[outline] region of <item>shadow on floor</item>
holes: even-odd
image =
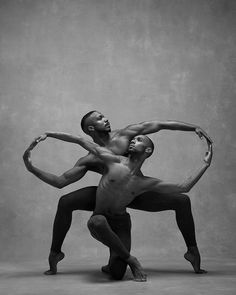
[[[28,269],[27,270],[23,269],[22,270],[18,269],[12,273],[1,274],[1,279],[21,279],[25,278],[30,279],[37,278],[42,280],[51,281],[57,281],[62,279],[66,281],[73,279],[78,279],[88,283],[97,284],[114,284],[120,281],[113,280],[107,275],[103,273],[97,268],[89,268],[79,269],[65,270],[59,271],[57,275],[48,276],[44,275],[41,269],[34,270]],[[166,279],[175,277],[183,278],[190,277],[194,278],[201,277],[207,278],[208,277],[231,277],[236,276],[236,270],[209,270],[207,274],[195,274],[192,270],[184,269],[149,268],[145,268],[145,272],[148,274],[148,279],[153,278],[166,278]],[[132,281],[132,275],[130,270],[127,270],[125,277],[122,281]]]

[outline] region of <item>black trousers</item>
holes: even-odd
[[[108,264],[109,272],[113,279],[121,280],[126,272],[127,264],[125,260],[129,257],[129,253],[131,248],[131,222],[130,215],[127,213],[120,215],[101,215],[93,214],[88,222],[88,227],[92,236],[96,239],[101,242],[109,248],[110,252],[110,256]]]
[[[156,192],[146,192],[136,197],[129,205],[128,208],[150,212],[158,212],[168,210],[174,210],[177,224],[183,236],[187,247],[196,246],[195,228],[191,208],[190,198],[184,194],[160,194]],[[89,186],[91,187],[86,187],[62,196],[59,201],[53,227],[53,235],[52,239],[51,250],[55,252],[60,252],[65,237],[71,225],[73,211],[77,210],[94,211],[96,199],[96,186]]]

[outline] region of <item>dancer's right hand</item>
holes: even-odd
[[[205,155],[204,160],[205,163],[209,166],[210,166],[212,160],[213,152],[212,144],[208,142],[207,141],[208,145],[208,150]]]
[[[32,165],[31,156],[31,152],[39,142],[45,140],[47,136],[46,134],[39,136],[34,139],[29,146],[25,151],[23,155],[23,160],[27,169],[27,170],[31,171],[32,167],[33,167]]]
[[[37,137],[36,137],[34,141],[36,141],[38,144],[40,141],[44,141],[47,137],[47,134],[45,133],[41,135]]]

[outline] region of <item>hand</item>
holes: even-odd
[[[213,154],[213,151],[212,144],[209,144],[208,142],[208,151],[206,153],[204,158],[204,162],[209,166],[210,166]]]
[[[36,141],[38,144],[40,141],[44,141],[47,137],[47,134],[45,133],[41,135],[37,137],[36,137],[34,141]]]
[[[211,139],[204,130],[199,127],[198,126],[195,130],[195,133],[200,137],[198,138],[203,139],[203,137],[205,138],[208,144],[212,144],[212,140]]]
[[[44,135],[41,135],[35,138],[29,146],[26,151],[30,152],[30,151],[34,149],[34,148],[39,142],[43,141],[47,138],[47,134],[42,134]]]
[[[29,146],[26,150],[23,155],[23,160],[27,169],[30,171],[32,170],[33,164],[32,166],[31,156],[31,152],[37,144],[41,141],[45,140],[47,136],[46,134],[39,136],[34,139],[34,140]]]

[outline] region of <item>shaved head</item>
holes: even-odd
[[[154,146],[153,142],[148,136],[144,135],[143,136],[144,140],[146,144],[146,148],[147,147],[151,148],[152,152],[147,156],[150,157],[151,156],[154,150]]]
[[[83,131],[87,134],[89,134],[89,132],[87,128],[88,124],[87,125],[88,120],[90,117],[94,112],[98,112],[96,110],[92,110],[94,111],[91,111],[85,114],[81,120],[81,127]]]

